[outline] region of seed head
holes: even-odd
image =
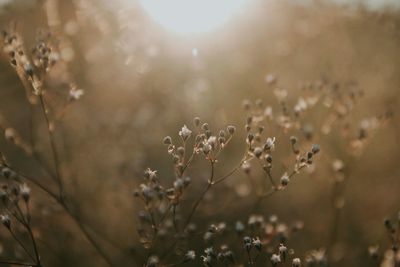
[[[249,144],[254,140],[254,135],[251,133],[249,133],[247,137],[247,140]]]
[[[233,135],[235,133],[236,129],[236,127],[231,125],[229,125],[228,127],[227,125],[227,130],[230,135]]]
[[[31,189],[30,189],[25,183],[20,186],[20,193],[25,202],[28,202],[29,201]]]
[[[254,150],[254,155],[258,158],[260,158],[263,152],[263,151],[260,147],[256,147]]]
[[[298,140],[297,137],[293,136],[291,136],[290,139],[291,144],[294,145],[296,144]]]
[[[199,117],[195,117],[193,121],[194,124],[196,128],[199,127],[201,121]]]
[[[4,178],[8,179],[12,177],[13,176],[13,172],[10,168],[6,167],[5,167],[1,169],[1,173]]]
[[[311,151],[313,154],[317,154],[320,150],[320,146],[317,144],[313,144],[312,147]]]
[[[163,140],[163,144],[166,145],[171,145],[172,144],[172,140],[170,136],[166,136]]]
[[[287,173],[283,173],[285,174],[281,177],[281,185],[283,186],[287,186],[290,181],[290,179]]]

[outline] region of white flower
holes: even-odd
[[[212,146],[207,142],[205,143],[204,144],[202,148],[203,153],[206,155],[212,150]]]
[[[266,150],[273,151],[275,148],[275,139],[276,141],[275,137],[271,138],[267,138],[265,145],[266,146],[264,146]]]
[[[184,257],[185,261],[192,261],[194,260],[196,256],[195,251],[191,250],[189,250],[185,255]]]
[[[212,147],[213,150],[215,147],[217,142],[217,138],[214,136],[210,136],[208,140],[207,139],[207,143]]]
[[[292,266],[295,267],[300,267],[301,265],[301,260],[298,258],[294,258],[292,262]]]
[[[185,141],[191,136],[192,132],[185,124],[179,132],[179,134],[183,140],[184,141]]]
[[[84,90],[80,89],[72,88],[71,89],[69,92],[69,99],[70,101],[79,100],[84,94]]]
[[[272,263],[273,266],[277,266],[276,265],[281,262],[281,260],[280,255],[276,254],[273,254],[270,259]]]

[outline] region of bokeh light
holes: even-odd
[[[167,1],[161,0],[141,0],[140,3],[150,16],[158,23],[164,27],[174,32],[182,34],[202,33],[214,30],[228,21],[234,15],[241,11],[246,1],[244,0],[221,0],[217,1],[211,0],[171,0]]]

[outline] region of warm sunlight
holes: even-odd
[[[164,27],[174,32],[183,34],[200,33],[211,31],[229,20],[234,15],[239,12],[246,0],[200,0],[171,0],[167,1],[163,0],[139,0],[144,8],[152,18]]]

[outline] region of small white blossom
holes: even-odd
[[[273,254],[270,259],[273,266],[276,266],[279,262],[280,264],[281,260],[280,255],[276,254]]]
[[[4,214],[6,215],[0,215],[0,220],[3,225],[8,228],[10,228],[11,224],[11,220],[9,216],[10,215]]]
[[[69,92],[69,99],[70,101],[79,100],[84,94],[84,90],[80,89],[72,88]]]
[[[298,258],[294,258],[292,262],[292,267],[300,267],[301,265],[301,260]]]
[[[187,261],[191,261],[195,260],[196,256],[195,251],[191,250],[190,250],[185,254],[184,259],[184,261],[187,262]]]
[[[179,134],[183,140],[184,141],[185,141],[191,136],[192,132],[185,124],[179,132]]]
[[[275,148],[275,139],[276,141],[275,137],[271,138],[267,138],[265,145],[265,149],[271,151],[273,151]]]
[[[28,201],[30,196],[31,189],[26,185],[28,184],[23,183],[25,184],[20,185],[20,191],[21,195],[25,201]]]

